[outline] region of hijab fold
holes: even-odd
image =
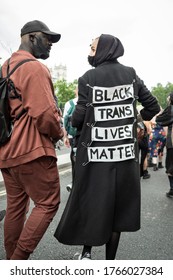
[[[123,56],[124,52],[124,48],[120,40],[117,38],[111,35],[106,34],[102,34],[99,38],[99,39],[95,56],[94,57],[93,66],[97,67],[99,65],[105,62],[116,62],[118,57]]]

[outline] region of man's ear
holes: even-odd
[[[30,41],[33,42],[34,42],[35,35],[30,34],[29,37]]]

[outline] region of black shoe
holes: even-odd
[[[6,214],[6,210],[2,210],[1,212],[0,210],[0,220],[1,222],[4,218]]]
[[[166,192],[166,196],[169,197],[173,198],[173,190],[170,190],[167,194]]]
[[[159,170],[160,168],[164,168],[164,165],[163,167],[162,162],[159,162],[158,165]]]
[[[143,179],[148,179],[152,176],[149,174],[144,174],[143,177]]]
[[[72,184],[68,184],[66,188],[69,193],[72,189]]]
[[[150,178],[151,175],[148,173],[148,170],[144,170],[143,173],[143,179],[147,179]]]

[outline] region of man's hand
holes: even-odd
[[[66,136],[68,135],[64,136],[64,145],[69,148],[70,148],[70,142],[68,136]]]

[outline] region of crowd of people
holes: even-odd
[[[111,260],[115,259],[122,232],[134,232],[140,229],[141,225],[140,215],[141,203],[141,177],[149,178],[146,161],[149,148],[154,170],[161,166],[161,161],[157,162],[158,157],[162,155],[166,139],[162,129],[165,124],[169,127],[167,137],[171,134],[173,120],[171,109],[160,114],[160,106],[157,100],[139,77],[134,68],[119,63],[118,58],[124,55],[124,46],[117,37],[107,34],[102,34],[91,42],[88,61],[92,68],[79,77],[74,110],[71,117],[72,126],[76,129],[76,134],[71,137],[67,134],[67,129],[61,125],[62,115],[57,103],[50,74],[46,66],[37,59],[48,59],[53,42],[57,43],[60,39],[61,35],[52,31],[42,22],[35,20],[25,24],[21,30],[21,43],[18,51],[12,54],[9,66],[7,60],[2,67],[2,73],[5,77],[8,66],[11,70],[19,61],[27,58],[33,60],[21,66],[13,73],[12,78],[21,98],[17,100],[13,98],[9,100],[14,126],[10,140],[0,147],[0,166],[7,194],[7,206],[4,224],[4,243],[7,260],[26,260],[33,253],[59,208],[60,200],[60,185],[55,144],[60,139],[64,139],[67,146],[71,147],[72,171],[72,184],[65,208],[53,236],[60,242],[67,245],[83,245],[82,252],[77,258],[81,260],[92,259],[91,253],[93,246],[105,245],[105,260]],[[173,138],[169,138],[167,142],[167,157],[166,166],[171,188],[168,195],[173,193],[172,151],[169,145]],[[27,218],[30,198],[34,201],[34,206]],[[24,108],[26,112],[16,121],[15,116]],[[141,103],[142,109],[137,112],[137,102]],[[141,160],[139,169],[139,148],[141,152]],[[64,119],[69,106],[69,102],[64,113]],[[150,134],[148,122],[152,123]],[[172,106],[172,94],[169,106]],[[159,135],[159,141],[154,142]],[[156,121],[152,121],[157,114]]]

